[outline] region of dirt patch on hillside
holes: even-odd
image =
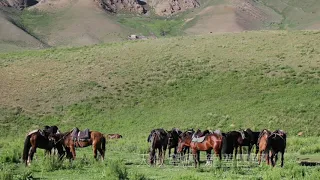
[[[39,3],[35,6],[29,9],[36,9],[53,13],[55,17],[54,22],[52,22],[52,27],[49,32],[45,32],[47,35],[45,40],[49,45],[54,46],[78,46],[109,42],[117,41],[125,39],[128,33],[126,30],[110,18],[109,15],[95,5],[92,1],[74,0],[60,0],[56,1],[49,1],[45,3]]]
[[[253,1],[249,0],[227,0],[225,5],[210,6],[204,9],[196,15],[193,19],[193,25],[185,31],[189,34],[201,34],[212,33],[235,32],[240,32],[246,30],[256,30],[264,28],[264,22],[271,21],[280,21],[281,17],[274,12],[270,9],[263,7],[259,4]],[[190,22],[190,18],[186,21]]]

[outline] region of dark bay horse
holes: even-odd
[[[277,130],[275,131],[269,135],[267,144],[267,148],[270,152],[269,153],[269,158],[271,162],[271,164],[274,168],[276,162],[277,162],[279,151],[281,154],[281,167],[283,167],[284,163],[284,155],[286,147],[286,133],[282,130]],[[274,159],[275,157],[275,161]]]
[[[67,158],[74,160],[76,157],[76,153],[75,148],[83,148],[88,146],[92,146],[93,148],[94,158],[97,159],[97,153],[99,152],[102,158],[103,161],[104,159],[105,153],[106,139],[102,133],[97,131],[89,131],[88,129],[88,137],[86,138],[77,137],[73,136],[73,131],[57,134],[50,136],[55,139],[55,144],[62,144],[65,149],[67,154]]]
[[[194,159],[195,165],[195,167],[199,167],[200,165],[200,151],[209,151],[214,150],[216,156],[221,160],[222,158],[221,154],[223,137],[221,134],[213,133],[211,134],[207,134],[205,137],[204,141],[200,142],[195,142],[192,140],[190,144],[190,148],[191,148]]]
[[[59,159],[62,159],[64,155],[64,151],[62,146],[54,144],[54,140],[52,139],[46,134],[42,131],[40,130],[37,130],[30,132],[26,137],[24,144],[23,154],[22,158],[26,165],[30,165],[37,148],[44,149],[47,151],[51,151],[54,147],[57,148],[59,156]]]
[[[173,157],[174,158],[176,157],[178,144],[179,140],[179,137],[182,132],[178,129],[176,128],[172,128],[172,130],[168,131],[168,149],[169,159],[171,155],[171,149],[174,148],[174,152]]]
[[[153,129],[148,137],[148,143],[149,141],[151,145],[150,150],[149,162],[152,166],[153,165],[157,162],[155,161],[156,159],[156,150],[158,150],[158,154],[160,165],[163,165],[166,151],[168,143],[168,136],[167,132],[163,129]]]
[[[222,135],[226,138],[222,141],[224,141],[222,151],[222,153],[226,158],[231,159],[233,158],[233,153],[235,150],[235,160],[237,156],[238,149],[238,147],[241,155],[242,153],[242,149],[241,147],[243,143],[243,135],[238,131],[231,131]]]
[[[261,164],[261,160],[262,154],[265,154],[266,155],[266,159],[268,166],[269,164],[269,154],[268,139],[271,133],[269,130],[265,129],[263,129],[259,135],[258,141],[256,142],[258,142],[259,150],[258,162],[259,166]]]
[[[50,135],[57,134],[61,133],[57,126],[53,125],[55,126],[50,126],[46,125],[47,126],[44,126],[43,132],[48,138]],[[52,151],[53,149],[53,154],[56,154],[56,148],[53,148],[52,150],[45,150],[45,154],[51,155],[52,153]]]

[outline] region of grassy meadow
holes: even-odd
[[[57,48],[35,51],[25,51],[0,54],[1,99],[0,120],[0,179],[24,179],[28,178],[53,179],[236,179],[319,179],[319,167],[300,166],[298,161],[308,156],[310,161],[318,161],[320,153],[319,127],[320,93],[320,48],[319,31],[261,31],[209,36],[189,36],[140,41],[121,42],[74,48]],[[214,163],[217,167],[205,167],[203,163],[200,169],[179,165],[173,166],[168,158],[164,167],[149,167],[146,162],[149,145],[146,141],[148,134],[152,129],[161,127],[167,129],[177,127],[181,129],[194,128],[228,131],[243,128],[250,128],[257,131],[267,128],[273,130],[280,128],[288,133],[287,149],[284,168],[277,167],[271,168],[265,165],[258,166],[256,162],[232,162]],[[21,157],[24,139],[27,132],[45,125],[57,125],[64,132],[76,127],[80,129],[88,128],[106,133],[119,133],[123,135],[123,139],[107,142],[106,161],[102,162],[93,160],[93,154],[90,147],[77,150],[77,159],[71,164],[66,160],[60,164],[53,158],[44,158],[43,150],[38,149],[32,167],[25,167],[21,162]],[[303,136],[298,136],[298,132],[303,132]]]

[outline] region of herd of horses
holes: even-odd
[[[189,151],[191,150],[194,160],[195,167],[199,167],[200,163],[200,151],[206,151],[207,155],[207,163],[210,162],[211,151],[213,150],[216,156],[221,160],[224,158],[228,160],[232,159],[234,153],[234,158],[237,159],[238,148],[240,155],[240,159],[242,159],[242,146],[248,146],[248,161],[250,158],[250,154],[253,147],[255,146],[255,159],[259,152],[258,161],[259,165],[261,162],[262,155],[265,155],[267,164],[274,166],[278,158],[278,153],[281,153],[281,167],[283,167],[284,159],[284,155],[286,147],[286,133],[282,130],[277,130],[273,132],[266,129],[258,132],[255,132],[249,129],[228,132],[224,133],[219,130],[214,131],[206,130],[202,132],[199,130],[195,131],[192,129],[183,132],[176,128],[169,131],[167,131],[161,128],[152,130],[149,135],[147,140],[150,144],[149,164],[156,165],[156,150],[158,150],[158,159],[161,166],[164,161],[166,150],[169,149],[169,157],[171,157],[171,151],[172,147],[174,150],[173,158],[177,157],[177,154],[189,160]]]
[[[99,151],[103,161],[105,154],[106,139],[118,139],[123,137],[119,134],[108,134],[104,135],[103,133],[96,131],[91,131],[87,128],[85,131],[81,131],[77,128],[72,129],[72,130],[65,133],[60,132],[57,126],[45,126],[43,130],[38,129],[28,133],[25,140],[24,144],[23,155],[22,157],[25,164],[30,165],[37,148],[44,149],[46,152],[46,154],[51,154],[52,150],[56,149],[60,161],[65,155],[70,160],[74,160],[76,157],[76,148],[81,148],[89,146],[93,147],[94,158],[97,159],[97,155]]]
[[[164,162],[165,155],[167,148],[169,151],[169,157],[171,157],[171,149],[174,149],[173,156],[174,160],[179,155],[184,158],[189,159],[190,148],[193,156],[195,167],[199,167],[200,163],[200,151],[206,151],[207,155],[207,162],[210,162],[212,149],[220,161],[223,158],[230,160],[237,157],[239,148],[240,158],[242,160],[242,146],[248,146],[248,159],[249,161],[251,150],[255,145],[255,159],[259,152],[258,161],[260,165],[263,153],[266,158],[267,164],[274,166],[278,158],[278,153],[281,152],[281,167],[283,167],[284,155],[286,147],[286,133],[282,130],[271,131],[264,129],[260,132],[255,132],[249,129],[228,132],[224,133],[219,130],[213,132],[209,130],[201,131],[199,129],[195,131],[192,129],[183,132],[176,128],[168,131],[161,128],[152,130],[149,135],[147,140],[150,144],[149,164],[153,165],[157,164],[156,151],[158,151],[158,159],[161,166]],[[60,132],[57,126],[45,126],[43,130],[38,129],[28,133],[24,143],[23,156],[23,160],[26,165],[30,165],[37,148],[44,149],[47,154],[51,154],[52,150],[56,148],[60,161],[65,155],[70,161],[76,159],[76,148],[80,148],[92,146],[93,150],[94,158],[98,160],[98,152],[103,160],[105,156],[106,139],[118,139],[123,137],[119,134],[106,134],[96,131],[91,131],[87,129],[81,132],[77,127],[65,133]]]

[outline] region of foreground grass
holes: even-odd
[[[318,125],[320,121],[318,113],[320,108],[320,88],[319,79],[320,73],[318,32],[251,32],[247,33],[211,36],[183,37],[123,43],[117,43],[80,48],[56,49],[0,54],[0,69],[3,83],[11,86],[1,86],[3,104],[0,113],[0,134],[3,139],[0,143],[2,170],[16,177],[32,176],[53,179],[63,179],[69,177],[90,178],[100,179],[104,177],[112,177],[121,174],[131,178],[145,177],[153,179],[165,179],[246,178],[257,179],[302,178],[317,179],[319,167],[302,167],[296,162],[299,156],[319,155]],[[148,152],[147,136],[151,129],[160,127],[170,129],[175,126],[182,129],[191,128],[233,130],[241,128],[250,128],[257,131],[266,128],[273,130],[280,128],[288,132],[288,145],[285,169],[254,166],[249,172],[246,168],[237,168],[226,171],[222,169],[208,168],[197,170],[191,168],[177,167],[167,164],[162,168],[149,168],[139,156]],[[68,131],[75,127],[88,128],[106,133],[121,133],[125,139],[115,142],[108,142],[106,163],[93,162],[91,148],[79,150],[78,158],[72,166],[66,162],[58,164],[52,160],[44,160],[42,150],[38,151],[34,166],[26,169],[20,162],[23,141],[26,133],[31,130],[53,124],[58,125],[62,131]],[[297,132],[303,132],[302,137],[296,137]],[[111,167],[117,163],[120,167]],[[44,166],[38,164],[48,164]]]

